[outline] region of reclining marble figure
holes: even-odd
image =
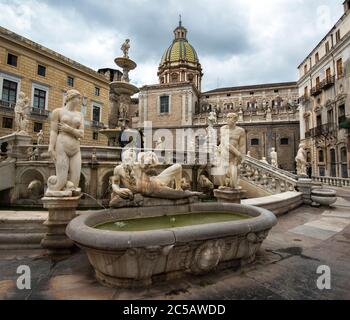
[[[125,158],[123,162],[114,168],[114,174],[111,179],[112,189],[111,201],[110,205],[113,206],[126,200],[133,200],[135,195],[139,194],[145,197],[176,200],[200,195],[202,193],[194,192],[188,190],[184,191],[181,189],[182,171],[182,166],[179,164],[175,164],[169,167],[156,176],[151,176],[147,174],[147,170],[153,168],[159,163],[156,154],[152,151],[139,153],[137,162],[133,162],[131,158]],[[174,184],[175,184],[175,189],[168,186]]]

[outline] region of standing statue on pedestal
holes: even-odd
[[[272,148],[271,149],[271,154],[270,152],[271,161],[271,165],[274,167],[278,168],[278,157],[277,152],[276,152],[274,147]]]
[[[297,175],[300,176],[307,176],[307,160],[305,148],[303,143],[300,143],[299,145],[299,149],[297,155],[295,159],[296,163]]]
[[[128,52],[130,48],[130,39],[126,39],[124,43],[122,44],[121,51],[122,49],[124,56],[122,57],[129,59]]]
[[[211,111],[209,114],[207,121],[208,121],[207,133],[208,139],[208,149],[210,154],[213,155],[214,155],[215,149],[217,146],[217,138],[216,131],[214,127],[217,123],[217,115],[215,111]]]
[[[47,191],[45,195],[49,197],[69,197],[80,193],[79,185],[81,170],[81,160],[80,141],[84,135],[84,115],[78,110],[80,107],[81,96],[78,91],[71,89],[67,93],[64,107],[55,109],[52,113],[51,122],[50,140],[49,145],[49,153],[56,166],[56,175],[49,178],[47,183],[48,187]]]
[[[44,134],[42,128],[39,133],[37,135],[37,145],[42,145],[44,141]]]
[[[25,93],[21,92],[19,94],[19,98],[16,104],[14,109],[15,115],[15,120],[16,130],[19,134],[28,135],[27,127],[28,121],[27,117],[29,110],[29,101],[28,97],[25,96]]]
[[[229,113],[227,116],[227,125],[223,126],[220,131],[221,143],[219,147],[220,157],[220,162],[221,168],[224,172],[224,174],[220,179],[220,188],[224,188],[227,187],[238,190],[242,188],[239,186],[240,166],[245,157],[246,150],[245,141],[246,135],[244,129],[236,126],[238,115],[234,113]]]

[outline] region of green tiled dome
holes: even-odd
[[[165,52],[161,60],[161,64],[165,63],[166,62],[177,62],[182,61],[194,63],[198,63],[198,57],[196,52],[192,45],[190,45],[186,39],[176,39],[172,44]]]

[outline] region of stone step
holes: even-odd
[[[0,244],[4,246],[11,245],[17,245],[28,244],[33,245],[31,244],[39,245],[45,234],[46,233],[0,233]]]
[[[0,253],[2,249],[3,250],[7,250],[5,251],[12,250],[27,250],[38,249],[42,249],[40,243],[36,243],[38,244],[0,244]]]

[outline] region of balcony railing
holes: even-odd
[[[44,109],[33,107],[30,110],[31,115],[46,117],[50,116],[49,115],[49,111]]]
[[[320,94],[321,94],[322,90],[320,85],[317,85],[310,90],[310,95],[312,96],[316,96]]]
[[[91,122],[91,126],[95,128],[104,129],[105,127],[104,123],[98,121],[92,120]]]
[[[335,81],[335,76],[327,76],[321,83],[321,89],[325,90],[334,85]]]
[[[14,111],[15,105],[15,103],[6,101],[4,100],[0,100],[0,108],[2,108],[10,111]]]
[[[337,130],[337,125],[334,123],[326,123],[328,124],[323,124],[311,129],[310,132],[311,137],[322,137],[320,136],[327,137],[333,135],[335,135]]]

